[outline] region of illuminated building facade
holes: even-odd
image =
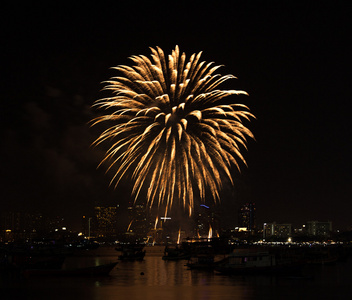
[[[241,206],[238,212],[238,219],[239,227],[243,227],[247,228],[247,231],[252,232],[255,230],[256,226],[255,211],[256,211],[255,204],[250,202],[245,204]]]
[[[332,222],[328,221],[329,222],[312,221],[308,221],[306,225],[306,230],[308,235],[313,236],[321,236],[325,237],[330,235],[332,231]]]
[[[138,205],[130,205],[128,208],[129,221],[129,225],[127,229],[127,233],[132,234],[135,236],[140,237],[145,237],[151,227],[150,217],[148,212],[149,212],[144,205],[140,205],[136,204]]]
[[[116,206],[112,207],[103,207],[99,206],[94,208],[95,214],[95,224],[92,224],[92,233],[97,237],[103,238],[107,238],[116,237],[117,231],[117,208]]]
[[[213,207],[210,207],[206,205],[202,204],[197,208],[195,210],[196,235],[197,237],[197,235],[201,237],[208,237],[210,229],[212,232],[212,236],[214,237],[220,229],[220,218],[219,214],[215,211]]]
[[[281,238],[287,238],[292,236],[292,225],[290,224],[278,224],[275,222],[271,223],[264,223],[263,228],[263,237],[264,239],[272,237]]]
[[[0,226],[1,240],[5,241],[9,241],[20,240],[42,236],[50,231],[49,220],[48,218],[44,218],[43,215],[38,213],[36,214],[20,212],[3,212],[0,216]]]

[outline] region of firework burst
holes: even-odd
[[[112,96],[97,101],[94,105],[105,110],[105,114],[93,120],[93,125],[103,122],[109,122],[110,126],[94,141],[96,145],[110,140],[111,146],[107,151],[103,162],[108,162],[109,166],[108,170],[114,167],[114,175],[111,182],[118,184],[123,177],[130,176],[134,183],[132,193],[136,199],[143,193],[150,207],[155,203],[169,209],[176,200],[191,214],[196,196],[204,201],[206,193],[218,202],[222,176],[226,177],[233,183],[231,170],[234,166],[240,169],[239,162],[246,163],[240,151],[241,146],[246,148],[246,137],[253,137],[252,132],[243,125],[242,120],[254,117],[245,105],[231,103],[228,96],[248,93],[238,90],[218,90],[219,85],[229,79],[236,78],[232,75],[221,75],[216,73],[220,66],[200,61],[202,52],[192,55],[187,62],[185,53],[181,54],[177,45],[170,55],[166,58],[163,51],[159,47],[151,48],[151,59],[142,55],[130,57],[134,63],[133,67],[121,65],[114,68],[119,72],[119,76],[111,78],[106,84],[105,89],[111,91]]]

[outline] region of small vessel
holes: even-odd
[[[231,247],[226,239],[214,238],[192,238],[194,239],[189,239],[181,245],[187,250],[190,255],[190,257],[186,266],[191,269],[213,270],[216,265],[231,251]]]
[[[6,247],[0,248],[0,269],[24,270],[27,269],[60,269],[64,262],[66,256],[64,252],[57,248],[41,247],[37,247],[25,245],[15,246],[11,245]]]
[[[215,257],[215,255],[210,253],[200,253],[202,254],[193,255],[188,261],[186,265],[189,269],[206,270],[213,270],[217,264]]]
[[[275,274],[286,273],[296,271],[300,269],[301,264],[297,261],[288,258],[282,259],[278,259],[274,254],[264,251],[260,251],[252,249],[238,249],[229,254],[225,259],[218,263],[215,267],[215,271],[226,274],[236,275],[253,274]]]
[[[117,251],[121,251],[123,253],[117,257],[119,260],[128,261],[136,261],[134,260],[142,261],[144,258],[146,251],[142,249],[144,249],[145,244],[126,244],[119,248],[116,248]]]
[[[190,252],[186,251],[181,245],[181,247],[178,245],[168,245],[165,247],[164,254],[162,257],[163,260],[175,260],[173,261],[180,260],[186,260],[190,259],[191,255]]]
[[[337,262],[339,257],[337,253],[333,253],[327,248],[318,248],[316,249],[308,249],[311,251],[307,251],[306,258],[306,262],[307,264],[318,265],[322,265],[333,264]]]

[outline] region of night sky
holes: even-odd
[[[1,23],[2,32],[1,149],[1,210],[40,211],[47,214],[60,214],[72,221],[89,212],[95,204],[129,203],[128,187],[122,186],[115,190],[109,186],[110,178],[103,168],[96,169],[103,155],[103,149],[89,147],[100,132],[95,128],[90,128],[88,122],[98,114],[91,107],[95,100],[103,97],[101,82],[117,74],[108,68],[121,64],[132,64],[127,57],[141,54],[149,56],[149,47],[160,46],[168,55],[177,44],[189,57],[192,53],[203,51],[202,59],[224,65],[221,74],[233,74],[239,78],[231,82],[231,88],[246,90],[250,96],[237,98],[238,102],[248,105],[257,119],[248,125],[257,139],[249,143],[249,151],[244,153],[248,166],[237,179],[234,197],[227,195],[223,201],[237,218],[236,207],[246,201],[255,201],[258,222],[285,222],[298,226],[310,220],[333,221],[333,229],[351,228],[351,128],[350,121],[351,81],[351,34],[348,30],[350,23],[351,9],[337,1],[301,1],[271,1],[258,5],[259,1],[239,1],[204,1],[200,4],[179,5],[176,1],[157,5],[150,1],[145,4],[97,4],[93,1],[77,3],[68,6],[59,3],[43,5],[17,4],[3,8]]]

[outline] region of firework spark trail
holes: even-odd
[[[158,219],[160,218],[156,217],[154,228],[156,230],[157,229]]]
[[[231,168],[235,166],[240,169],[238,161],[246,164],[239,147],[246,147],[246,136],[254,138],[250,130],[243,125],[242,120],[250,120],[253,116],[245,105],[223,102],[225,97],[247,93],[240,90],[221,90],[217,87],[226,80],[236,78],[232,75],[222,75],[215,73],[220,66],[200,61],[202,52],[192,55],[186,63],[186,54],[180,53],[178,45],[167,58],[159,47],[151,48],[151,59],[142,55],[130,57],[135,64],[133,67],[121,65],[114,68],[121,76],[113,77],[106,83],[105,89],[110,91],[114,96],[98,100],[94,105],[105,110],[107,113],[91,121],[93,125],[108,121],[112,124],[95,140],[95,145],[109,141],[113,142],[101,164],[109,162],[108,170],[116,166],[115,173],[111,181],[117,185],[123,177],[132,175],[134,183],[132,193],[136,200],[143,190],[147,189],[146,198],[150,208],[154,202],[165,205],[166,212],[176,199],[191,213],[194,206],[194,198],[196,194],[204,201],[208,189],[214,201],[218,201],[221,188],[221,173],[232,181]]]
[[[211,239],[213,235],[212,228],[210,224],[209,226],[208,239]]]
[[[126,231],[128,232],[129,231],[132,224],[134,220],[134,218],[129,224]]]

